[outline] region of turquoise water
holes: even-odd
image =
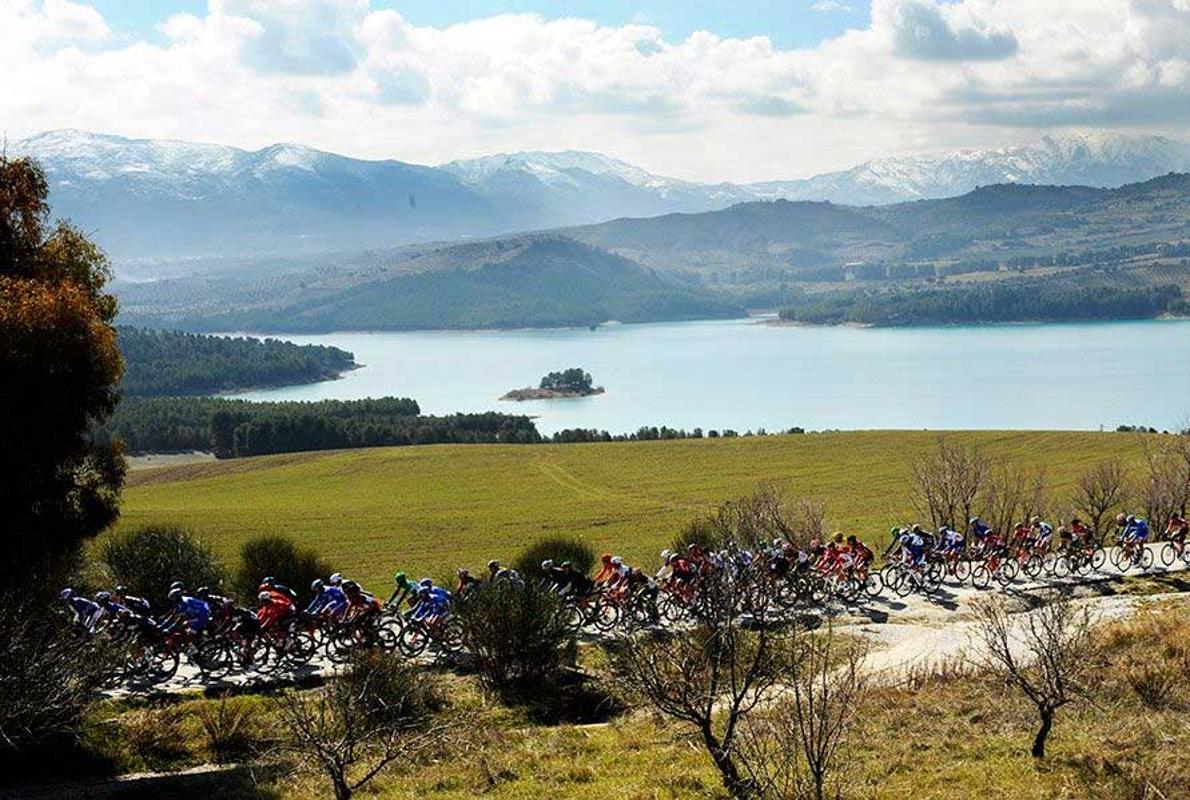
[[[579,426],[626,433],[643,425],[776,430],[799,426],[809,429],[1094,429],[1138,422],[1162,428],[1184,425],[1190,417],[1190,321],[1162,321],[896,329],[861,329],[830,327],[774,327],[749,320],[606,326],[599,329],[489,332],[344,333],[281,337],[300,343],[324,343],[350,350],[364,366],[333,382],[245,393],[251,399],[323,399],[393,395],[415,397],[425,413],[495,410],[535,415],[543,433]],[[607,394],[580,399],[510,403],[496,400],[509,389],[533,385],[548,371],[573,366],[587,368]]]

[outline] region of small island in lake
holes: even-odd
[[[604,388],[594,386],[594,380],[590,373],[578,367],[556,372],[552,372],[543,377],[536,388],[529,387],[510,391],[499,399],[517,401],[582,397],[604,393]]]

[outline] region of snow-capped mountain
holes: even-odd
[[[287,143],[252,151],[217,145],[135,139],[69,130],[39,134],[9,147],[10,153],[37,156],[47,171],[55,213],[70,218],[94,234],[117,259],[209,255],[309,252],[356,249],[585,224],[615,218],[716,210],[741,202],[782,198],[864,205],[960,195],[982,185],[1008,182],[1116,186],[1174,171],[1190,171],[1190,144],[1162,137],[1103,133],[1047,137],[1028,145],[873,160],[849,170],[804,179],[747,184],[701,183],[657,175],[602,154],[574,151],[501,154],[429,167],[394,161],[364,161]]]
[[[526,204],[547,225],[569,225],[624,216],[651,216],[678,211],[695,212],[717,209],[731,204],[757,199],[747,188],[731,184],[702,184],[653,174],[633,165],[601,154],[578,151],[545,152],[533,151],[489,156],[450,162],[440,167],[500,205]]]
[[[977,187],[1002,183],[1019,183],[1113,187],[1170,173],[1190,171],[1190,143],[1162,137],[1098,132],[1046,137],[1034,143],[988,150],[960,150],[917,156],[876,159],[845,171],[829,173],[802,180],[768,182],[749,185],[749,189],[762,199],[822,200],[855,205],[884,204],[908,200],[945,198],[965,193]]]

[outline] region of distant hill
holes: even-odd
[[[738,305],[696,288],[683,286],[623,257],[559,236],[527,236],[444,248],[377,268],[310,281],[236,309],[197,311],[191,305],[169,306],[173,288],[168,284],[144,287],[124,318],[148,324],[174,324],[194,330],[256,330],[280,332],[318,332],[334,330],[394,330],[440,328],[488,328],[586,326],[609,321],[634,322],[726,317],[743,313]],[[157,307],[143,293],[155,293]]]
[[[937,257],[1008,260],[1018,256],[1082,251],[1138,242],[1190,242],[1190,175],[1174,174],[1114,189],[1004,184],[979,188],[959,197],[882,206],[848,207],[822,203],[778,201],[740,204],[720,211],[642,219],[624,219],[567,230],[568,236],[630,256],[662,271],[691,272],[720,277],[725,270],[788,271],[793,278],[800,270],[835,265],[929,261]]]
[[[287,256],[473,238],[601,222],[609,219],[719,210],[743,202],[778,199],[820,201],[859,206],[955,196],[981,186],[1006,183],[1112,187],[1190,168],[1190,144],[1160,137],[1096,133],[1047,138],[1023,146],[877,159],[848,170],[797,180],[741,184],[695,182],[657,175],[602,154],[572,151],[501,154],[429,167],[392,160],[360,160],[287,143],[252,151],[216,145],[137,139],[68,130],[45,133],[9,144],[9,153],[35,156],[47,167],[54,210],[86,228],[116,258],[118,268],[137,259],[177,259],[201,256]]]

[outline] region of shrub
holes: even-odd
[[[539,540],[523,551],[513,563],[513,567],[524,576],[541,576],[540,563],[549,558],[558,563],[569,560],[579,572],[588,573],[596,562],[595,551],[585,541],[573,537],[557,536]]]
[[[255,699],[247,697],[232,697],[223,693],[217,703],[201,702],[195,710],[195,715],[206,736],[209,750],[215,761],[219,763],[235,762],[251,755],[258,749],[260,732],[259,709]]]
[[[509,699],[516,700],[547,692],[555,686],[573,639],[560,612],[560,598],[534,580],[522,586],[508,582],[489,583],[468,592],[457,599],[455,612],[463,630],[463,637],[485,687]]]
[[[331,567],[314,549],[298,545],[288,538],[277,535],[265,535],[252,538],[243,544],[240,551],[240,561],[234,582],[234,591],[244,600],[254,600],[262,577],[272,576],[301,594],[307,593],[314,578],[325,577],[331,572]]]
[[[32,766],[31,755],[44,753],[60,759],[64,746],[76,741],[91,701],[106,677],[118,663],[118,652],[95,636],[84,644],[46,607],[7,593],[0,601],[0,762],[18,762],[23,769]]]
[[[166,706],[159,708],[148,708],[136,710],[122,716],[120,720],[120,737],[132,753],[151,768],[160,768],[174,765],[188,756],[184,726],[186,715],[179,706]]]
[[[166,608],[168,587],[173,580],[181,581],[190,589],[205,585],[214,588],[220,586],[224,578],[224,568],[210,549],[192,533],[183,528],[167,525],[148,525],[111,539],[103,549],[101,557],[113,582],[128,587],[130,592],[149,599],[155,609]]]

